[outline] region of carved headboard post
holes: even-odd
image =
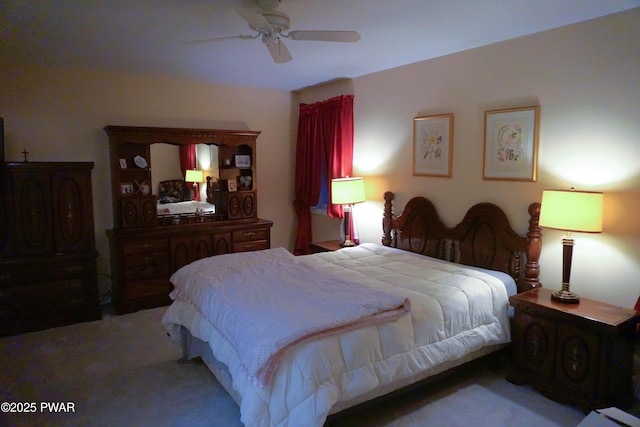
[[[392,241],[391,234],[392,230],[393,214],[393,207],[392,202],[395,196],[393,192],[388,191],[384,193],[384,202],[383,225],[383,229],[382,244],[385,246],[392,246]]]
[[[211,176],[207,176],[206,179],[206,201],[213,204],[214,203],[212,191],[213,192],[211,181],[213,181],[212,180]]]
[[[541,238],[542,236],[541,229],[539,225],[539,220],[541,203],[533,203],[529,205],[528,211],[530,216],[527,237],[528,244],[527,257],[527,262],[525,266],[524,277],[518,284],[518,291],[522,292],[542,286],[539,280],[540,269],[539,260],[541,252],[542,242]]]

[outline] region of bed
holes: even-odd
[[[204,215],[215,214],[215,205],[210,203],[191,200],[191,194],[189,188],[183,180],[168,180],[159,182],[157,212],[158,217],[167,216],[192,215],[196,213]]]
[[[172,294],[174,301],[164,314],[163,323],[172,339],[182,345],[185,359],[200,357],[240,407],[241,421],[247,426],[320,426],[348,409],[439,375],[451,369],[504,348],[510,341],[508,296],[538,286],[541,233],[538,225],[539,203],[530,204],[527,236],[521,236],[514,232],[502,210],[493,204],[484,203],[473,206],[458,225],[449,229],[441,221],[432,203],[424,197],[412,198],[398,217],[393,214],[393,193],[386,192],[382,244],[366,244],[337,251],[296,257],[279,248],[237,256],[233,254],[203,259],[182,268],[171,278],[176,288]],[[307,321],[293,322],[286,318],[264,320],[262,309],[296,306],[303,312],[311,309],[308,301],[295,302],[297,291],[289,291],[275,297],[270,296],[287,281],[301,287],[298,276],[307,278],[312,293],[327,281],[366,296],[367,307],[376,298],[389,304],[383,311],[375,307],[376,321],[367,315],[364,322],[345,323],[295,336],[286,345],[274,348],[267,358],[264,351],[272,342],[253,341],[275,329],[308,330]],[[210,295],[203,290],[214,275],[221,293]],[[236,292],[240,301],[255,299],[253,306],[220,299]],[[319,295],[317,299],[321,314],[340,308],[327,308],[326,296]],[[255,350],[265,363],[256,365],[248,354]],[[242,283],[255,283],[250,290],[240,291]],[[258,320],[255,334],[251,335],[253,315]],[[259,284],[269,283],[268,291],[260,290]],[[231,321],[231,325],[220,323],[221,317]],[[278,335],[272,340],[279,343],[283,336]],[[331,289],[334,296],[343,291]]]

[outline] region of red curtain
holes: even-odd
[[[295,194],[294,205],[298,220],[298,226],[294,253],[297,255],[311,253],[310,244],[312,240],[311,219],[311,208],[318,201],[321,185],[321,167],[326,167],[325,173],[329,202],[331,198],[331,179],[348,176],[352,174],[353,146],[353,95],[343,95],[323,101],[311,104],[300,104],[296,157]],[[328,204],[327,214],[331,217],[343,217],[342,207]]]
[[[180,165],[181,171],[184,179],[187,170],[192,170],[196,168],[196,144],[187,144],[185,145],[180,145],[179,149]],[[199,183],[197,183],[195,187],[195,196],[197,201],[200,201]],[[192,183],[188,183],[189,191],[190,196],[193,187]]]

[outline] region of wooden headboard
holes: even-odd
[[[492,203],[479,203],[469,209],[461,222],[453,228],[446,227],[440,219],[432,202],[423,197],[415,197],[409,201],[400,215],[394,218],[392,202],[395,196],[392,192],[386,192],[384,196],[385,201],[383,223],[383,245],[397,248],[457,263],[505,272],[516,279],[519,293],[541,286],[539,279],[539,260],[541,249],[541,233],[539,225],[540,202],[529,205],[528,212],[530,217],[527,235],[522,237],[514,231],[502,209]]]
[[[168,180],[159,182],[158,197],[158,203],[173,203],[191,200],[191,194],[184,180]]]

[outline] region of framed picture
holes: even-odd
[[[451,177],[452,171],[453,142],[454,126],[454,113],[417,117],[414,118],[413,132],[413,176],[428,176]]]
[[[483,180],[503,180],[536,182],[537,177],[537,153],[539,134],[539,106],[487,111],[485,111],[485,118],[484,153],[483,168]]]
[[[251,167],[251,159],[250,155],[235,155],[235,166],[239,168],[247,168]]]
[[[128,182],[122,183],[121,184],[121,194],[126,196],[135,194],[134,193],[134,188],[133,183]]]
[[[121,159],[123,158],[119,159],[119,163],[121,168],[124,169],[128,168],[127,167],[127,163],[126,159]]]
[[[232,179],[228,180],[227,181],[227,188],[229,192],[233,192],[237,191],[237,184],[236,180]]]

